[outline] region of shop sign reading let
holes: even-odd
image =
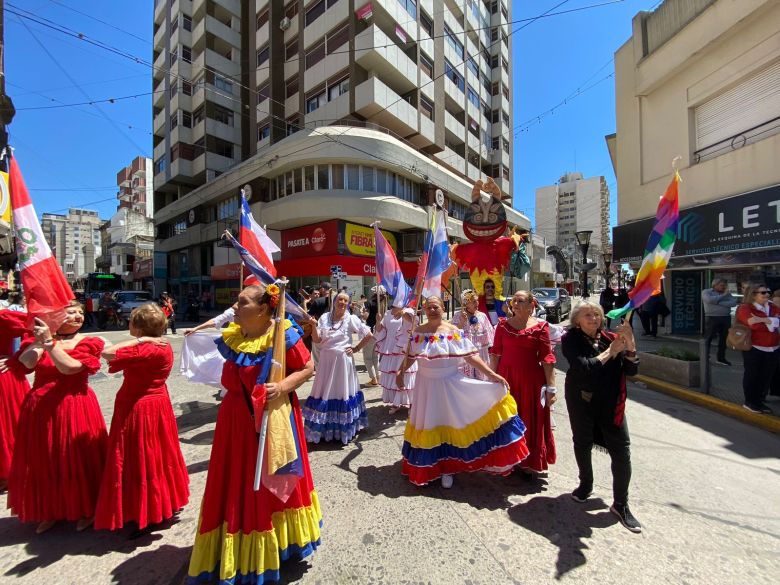
[[[742,222],[741,229],[760,228],[759,215],[760,205],[750,205],[742,208]],[[718,229],[720,233],[726,233],[734,230],[734,225],[726,225],[725,212],[721,212],[718,216]],[[766,207],[775,207],[775,222],[780,225],[780,199],[766,203]]]

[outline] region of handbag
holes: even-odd
[[[735,321],[729,329],[727,336],[727,346],[738,351],[748,351],[752,348],[751,329],[747,326],[741,323]]]

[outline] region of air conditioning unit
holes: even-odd
[[[281,19],[279,26],[282,31],[285,31],[289,29],[291,25],[291,20],[290,18],[285,16],[285,17]]]

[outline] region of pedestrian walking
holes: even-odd
[[[360,388],[353,353],[361,350],[373,337],[367,326],[355,315],[351,315],[347,310],[350,295],[341,291],[334,299],[333,310],[322,315],[312,331],[313,342],[319,349],[319,361],[311,392],[302,410],[307,440],[316,443],[335,440],[346,444],[362,429],[368,426],[364,396]],[[358,335],[358,345],[352,346],[352,334]]]
[[[219,408],[198,526],[189,566],[189,583],[209,582],[216,579],[221,583],[266,583],[279,581],[282,561],[306,558],[319,546],[322,516],[310,469],[300,409],[295,390],[311,376],[313,369],[310,355],[301,340],[299,331],[283,317],[278,323],[284,330],[286,369],[284,378],[277,382],[267,382],[273,353],[276,309],[281,297],[279,287],[272,285],[264,288],[254,285],[247,287],[239,294],[234,322],[224,329],[216,344],[226,359],[222,374],[222,383],[228,391]],[[253,487],[258,451],[258,432],[264,407],[281,396],[287,396],[289,401],[282,410],[289,408],[289,415],[268,417],[268,436],[264,461],[274,462],[293,470],[280,485],[265,477],[256,492]]]
[[[461,302],[461,310],[454,314],[451,323],[463,332],[466,338],[473,343],[478,350],[479,357],[486,363],[490,362],[489,348],[493,343],[495,330],[488,316],[483,312],[478,310],[479,298],[476,292],[470,288],[462,291],[460,298]],[[481,371],[464,361],[461,365],[461,370],[466,376],[483,380],[487,379]]]
[[[405,358],[405,348],[416,312],[411,308],[392,307],[387,310],[376,328],[375,336],[379,358],[379,382],[382,387],[382,401],[390,407],[389,414],[394,414],[402,408],[409,408],[412,403],[412,392],[415,386],[415,378],[417,370],[416,362],[410,365],[404,373],[404,383],[400,387],[397,383],[397,375]]]
[[[556,463],[556,448],[551,417],[551,408],[556,400],[555,373],[554,368],[555,360],[550,341],[550,324],[533,316],[537,301],[529,291],[516,291],[508,304],[509,317],[498,324],[493,345],[490,349],[490,366],[508,381],[510,392],[517,403],[518,413],[526,427],[525,439],[529,454],[519,466],[526,472],[538,473],[547,471],[549,465]]]
[[[744,408],[755,413],[771,414],[772,410],[765,402],[773,378],[780,364],[780,309],[768,300],[772,293],[765,284],[751,284],[745,289],[743,299],[736,312],[736,321],[751,329],[751,349],[743,352],[744,373],[743,378]]]
[[[170,518],[186,505],[189,497],[189,476],[179,443],[177,425],[166,383],[173,365],[173,353],[170,343],[163,337],[167,328],[167,319],[157,304],[147,303],[132,311],[129,323],[130,334],[134,339],[105,348],[101,355],[109,362],[109,373],[123,372],[124,378],[116,397],[108,441],[108,453],[95,513],[95,529],[117,530],[134,521],[137,527],[130,538],[144,535],[148,528]]]
[[[711,282],[711,287],[702,291],[701,296],[705,317],[705,334],[707,353],[707,359],[709,357],[712,340],[717,336],[718,340],[716,362],[721,365],[728,366],[732,365],[726,358],[726,343],[729,329],[731,325],[731,309],[737,305],[739,301],[727,290],[728,282],[722,278],[716,278]]]
[[[175,316],[176,301],[169,293],[164,291],[161,294],[159,301],[161,308],[167,319],[166,332],[168,327],[170,327],[172,334],[176,334],[176,314]]]
[[[397,376],[397,387],[404,388],[404,371],[415,360],[418,364],[413,400],[404,434],[402,472],[415,485],[424,485],[441,478],[442,488],[452,488],[454,473],[482,471],[505,476],[529,454],[524,437],[525,427],[517,412],[515,401],[508,392],[508,383],[479,357],[477,348],[453,325],[443,320],[444,304],[440,297],[429,297],[425,304],[426,323],[417,328],[408,346],[408,353]],[[463,359],[479,370],[490,382],[467,377],[458,368]],[[403,340],[400,347],[407,347]]]
[[[77,521],[77,530],[83,530],[92,524],[105,461],[107,438],[105,423],[96,396],[88,384],[88,378],[100,369],[100,355],[105,343],[100,338],[83,336],[79,332],[84,319],[82,306],[75,299],[65,308],[66,320],[54,334],[41,319],[35,319],[34,339],[24,340],[18,359],[26,368],[35,372],[34,384],[22,404],[9,480],[8,507],[24,522],[38,522],[37,533],[48,531],[58,520]]]
[[[637,533],[643,528],[629,509],[629,487],[631,476],[630,441],[625,413],[626,393],[626,377],[637,374],[636,345],[632,329],[626,321],[615,332],[605,329],[603,309],[598,304],[584,300],[572,310],[570,319],[571,327],[563,339],[561,349],[569,364],[565,384],[565,395],[572,431],[575,457],[579,472],[579,486],[570,494],[575,501],[583,503],[592,495],[594,483],[591,455],[594,445],[607,450],[611,459],[613,482],[613,503],[610,510],[628,530]]]
[[[15,352],[14,345],[17,339],[30,334],[26,326],[27,317],[26,313],[3,308],[0,312],[0,492],[4,492],[7,487],[15,441],[18,419],[23,401],[30,389],[26,376],[26,370],[14,356]]]

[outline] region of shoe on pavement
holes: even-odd
[[[745,403],[744,405],[743,403],[743,408],[753,413],[760,414],[762,413],[762,408],[761,406],[753,405]]]
[[[441,482],[442,488],[447,489],[453,488],[452,487],[454,482],[454,478],[452,474],[444,474],[441,478]]]
[[[725,359],[717,359],[716,362],[717,364],[725,366],[730,366],[733,364],[732,363]]]
[[[584,503],[593,493],[592,489],[587,488],[581,485],[570,494],[573,500],[580,503]]]
[[[773,410],[765,403],[762,403],[759,408],[760,408],[760,412],[764,414],[773,414]]]
[[[617,516],[622,525],[630,531],[634,533],[640,533],[642,529],[641,525],[631,512],[627,504],[612,503],[614,504],[610,507],[610,511]]]

